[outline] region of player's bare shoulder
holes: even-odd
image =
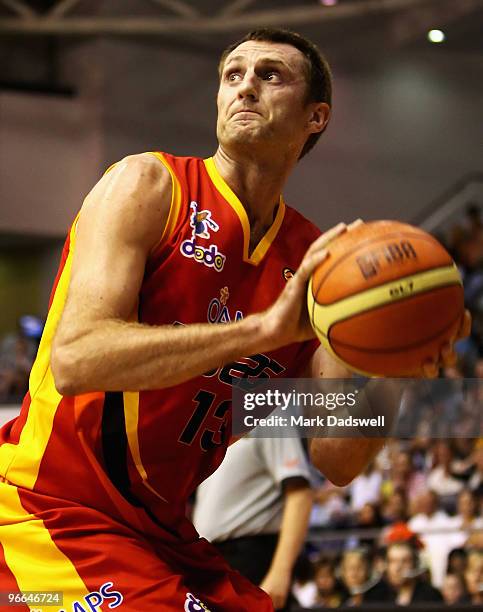
[[[135,243],[141,242],[149,250],[159,239],[167,222],[172,196],[172,180],[169,171],[159,158],[150,153],[142,153],[127,156],[113,165],[88,194],[81,211],[80,225],[83,217],[92,221],[94,216],[99,227],[111,226],[126,234],[129,240]]]

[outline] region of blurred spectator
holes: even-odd
[[[377,547],[372,553],[372,574],[378,581],[383,574],[385,570],[386,566],[386,549],[381,547]]]
[[[473,543],[477,544],[478,540],[478,534],[472,532],[475,530],[483,530],[483,518],[478,515],[477,498],[470,490],[466,489],[459,494],[457,507],[458,511],[457,515],[451,519],[452,527],[455,531],[449,535],[452,548],[460,548],[467,544],[471,546]]]
[[[456,496],[460,493],[464,486],[463,482],[455,478],[452,469],[453,452],[449,444],[442,440],[438,440],[433,447],[433,467],[428,476],[427,485],[429,489],[439,496],[441,502],[446,508],[455,510],[456,502]]]
[[[368,602],[379,603],[390,603],[402,606],[408,606],[413,603],[432,602],[441,602],[442,598],[439,591],[421,579],[417,549],[408,541],[392,543],[388,546],[386,556],[386,570],[380,581],[374,586],[368,590],[363,599],[364,603]]]
[[[418,495],[426,489],[426,479],[424,474],[413,469],[411,459],[411,455],[407,452],[403,451],[399,451],[393,459],[390,476],[382,485],[382,492],[385,498],[388,498],[397,490],[403,491],[410,504]]]
[[[8,334],[3,340],[0,346],[0,402],[21,402],[23,397],[28,389],[28,383],[30,370],[32,366],[36,351],[35,343],[25,337],[20,333]]]
[[[453,527],[452,518],[442,510],[438,508],[438,497],[433,491],[428,491],[418,498],[416,505],[418,511],[416,515],[411,518],[408,523],[409,528],[414,532],[418,534],[425,547],[424,555],[427,561],[431,574],[432,584],[440,589],[446,570],[448,555],[453,546],[450,539],[451,535],[450,531]]]
[[[347,526],[350,522],[350,509],[346,499],[346,489],[337,487],[327,480],[320,487],[316,489],[314,497],[314,503],[310,520],[310,527],[332,527],[337,528]]]
[[[466,569],[467,563],[467,551],[463,548],[457,548],[452,550],[451,550],[448,556],[447,570],[447,574],[457,574],[463,576]]]
[[[317,589],[317,595],[315,605],[316,607],[337,608],[341,606],[346,597],[343,589],[336,579],[334,564],[328,560],[322,559],[316,564],[315,571],[315,581]]]
[[[466,602],[466,590],[464,581],[461,575],[457,574],[447,574],[444,579],[441,590],[445,604],[449,606],[453,606],[462,603]]]
[[[350,506],[353,513],[357,512],[361,510],[365,504],[375,504],[379,503],[381,496],[382,474],[376,468],[374,462],[371,462],[364,472],[354,479],[349,488],[350,494]]]
[[[366,503],[359,511],[354,519],[355,526],[360,529],[379,529],[383,524],[378,505]],[[357,540],[357,546],[370,546],[373,544],[374,538],[370,537],[359,536]]]
[[[453,439],[452,444],[454,455],[452,466],[452,470],[455,477],[462,479],[466,481],[471,475],[474,463],[474,455],[475,441],[473,438],[463,437],[460,437]]]
[[[481,209],[479,205],[475,202],[476,203],[469,203],[466,210],[466,220],[467,228],[469,235],[474,236],[483,236],[483,221],[481,217]]]
[[[404,491],[396,489],[383,504],[381,513],[383,524],[390,525],[399,522],[405,522],[408,517],[408,504]]]
[[[293,577],[292,594],[299,606],[305,608],[309,608],[315,605],[317,594],[317,588],[314,579],[314,567],[306,555],[301,555],[297,560],[294,567]]]
[[[370,564],[367,555],[363,549],[357,549],[344,552],[340,567],[341,571],[341,580],[343,585],[349,596],[343,605],[354,606],[360,606],[363,600],[363,594],[367,591],[370,586]]]
[[[471,551],[468,556],[467,568],[464,575],[465,579],[466,587],[469,597],[469,601],[474,605],[479,605],[483,604],[483,551]]]
[[[483,444],[478,444],[473,454],[474,461],[474,465],[472,474],[469,479],[468,484],[469,488],[477,495],[481,498],[483,495]]]
[[[360,510],[357,514],[356,523],[357,527],[368,528],[377,528],[382,526],[382,521],[378,507],[376,504],[366,503]]]

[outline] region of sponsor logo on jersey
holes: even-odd
[[[226,258],[226,256],[219,251],[217,246],[212,244],[205,247],[197,243],[197,238],[207,239],[211,238],[210,231],[215,232],[219,232],[219,226],[212,218],[210,210],[198,210],[198,203],[195,201],[191,201],[190,206],[193,211],[190,217],[190,226],[192,229],[192,234],[191,239],[184,240],[180,247],[181,254],[188,258],[193,258],[198,262],[203,264],[218,271],[223,269]]]
[[[220,297],[212,299],[209,304],[207,314],[207,319],[209,323],[228,323],[233,320],[237,321],[243,319],[243,315],[242,311],[238,310],[231,314],[227,304],[229,297],[229,290],[226,286],[220,289]]]
[[[84,597],[82,601],[73,601],[71,605],[68,609],[64,608],[60,609],[59,612],[100,612],[102,604],[104,610],[106,605],[109,609],[117,608],[123,601],[123,596],[119,591],[111,590],[113,586],[113,582],[106,582],[100,586],[99,590],[90,592],[86,595]]]
[[[184,612],[210,612],[210,609],[191,593],[186,593],[186,600],[184,606]]]

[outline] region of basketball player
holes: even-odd
[[[131,612],[158,610],[265,611],[273,609],[269,596],[230,569],[211,545],[199,538],[184,514],[187,496],[221,463],[229,439],[231,390],[242,378],[311,375],[350,375],[317,348],[305,308],[306,285],[313,268],[325,258],[330,240],[348,228],[342,224],[323,235],[279,196],[296,161],[311,148],[329,121],[331,88],[330,70],[313,45],[297,35],[279,31],[258,31],[228,49],[221,59],[217,131],[220,146],[211,159],[182,158],[163,153],[133,155],[116,164],[91,191],[69,233],[52,295],[47,322],[20,416],[2,429],[0,439],[0,591],[63,591],[63,603],[48,609],[78,612],[119,608]],[[335,483],[344,484],[354,477],[382,446],[380,439],[352,445],[349,440],[319,440],[312,442],[312,461]],[[434,370],[441,356],[434,355],[429,370]],[[449,346],[443,356],[452,360]]]

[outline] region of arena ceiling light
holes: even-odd
[[[433,43],[441,43],[445,41],[446,37],[443,31],[438,29],[433,29],[428,32],[427,36],[429,41]]]

